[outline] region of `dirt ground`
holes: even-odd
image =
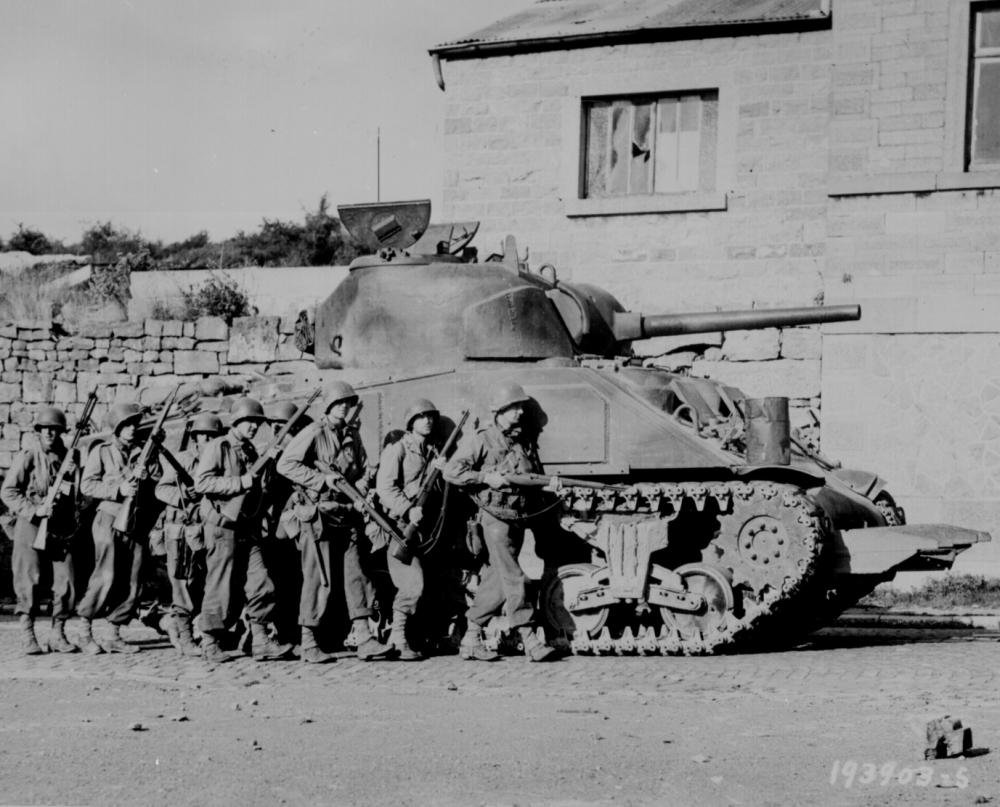
[[[182,659],[145,629],[132,631],[145,650],[133,656],[19,656],[15,625],[0,621],[0,804],[123,805],[630,805],[863,805],[1000,803],[1000,773],[995,752],[967,759],[922,762],[926,720],[951,713],[972,727],[975,746],[1000,747],[997,636],[981,632],[828,630],[792,651],[717,658],[573,658],[536,666],[516,656],[488,666],[446,657],[415,664],[384,662],[364,664],[347,657],[322,668],[287,662],[256,664],[247,658],[217,667]]]

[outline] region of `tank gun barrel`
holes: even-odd
[[[673,335],[706,333],[718,331],[748,330],[776,327],[785,327],[859,320],[861,316],[860,304],[786,309],[773,309],[676,314],[646,315],[635,313],[616,312],[613,321],[615,339],[622,341]]]

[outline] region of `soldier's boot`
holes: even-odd
[[[301,626],[301,637],[300,656],[302,661],[308,663],[331,663],[337,660],[333,655],[323,652],[320,648],[317,641],[314,628],[306,626]]]
[[[53,619],[52,628],[48,640],[48,648],[50,652],[69,653],[73,653],[78,652],[79,648],[68,640],[65,631],[66,619]]]
[[[202,656],[201,649],[194,639],[192,628],[192,621],[190,616],[175,616],[174,619],[176,625],[178,636],[179,649],[182,654],[188,656]]]
[[[386,657],[390,653],[392,648],[382,644],[372,635],[366,616],[353,620],[353,630],[357,643],[357,656],[360,660],[369,661]]]
[[[82,625],[77,644],[82,651],[91,655],[95,655],[104,653],[104,649],[95,641],[92,631],[92,621],[88,619],[82,619]]]
[[[540,639],[532,628],[527,626],[523,626],[518,629],[522,640],[525,654],[531,662],[542,662],[554,659],[557,653],[556,648],[547,645]]]
[[[420,661],[425,658],[422,654],[414,650],[409,646],[406,635],[406,630],[409,614],[394,609],[392,631],[390,636],[389,643],[396,651],[396,658],[402,661]]]
[[[270,637],[265,624],[251,622],[250,626],[252,637],[252,658],[257,661],[276,660],[285,658],[294,647],[290,644],[281,644]]]
[[[183,652],[181,648],[179,630],[177,619],[173,614],[165,614],[158,620],[157,631],[166,634],[172,646],[179,652]]]
[[[28,614],[22,614],[20,618],[20,624],[22,635],[22,649],[24,655],[40,655],[44,653],[37,640],[34,627],[34,617]]]
[[[133,654],[140,652],[140,648],[133,644],[127,642],[121,638],[120,631],[120,626],[116,624],[111,624],[109,638],[103,643],[103,647],[106,652],[111,653]]]
[[[212,633],[204,630],[202,634],[201,654],[204,659],[213,664],[230,662],[232,658],[229,654],[223,651],[219,643],[217,636]]]
[[[464,660],[474,660],[490,662],[499,660],[499,654],[487,648],[482,641],[482,627],[471,623],[468,628],[460,643],[459,652],[460,658]]]

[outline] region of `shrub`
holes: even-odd
[[[138,252],[123,255],[114,266],[106,267],[95,267],[90,283],[90,294],[94,299],[115,301],[127,311],[128,301],[131,297],[131,289],[130,278],[132,271],[146,271],[151,268],[152,262],[149,251],[141,248]]]
[[[190,286],[188,290],[181,292],[184,304],[183,318],[190,320],[196,319],[201,316],[215,316],[223,318],[229,326],[236,317],[254,315],[258,310],[251,305],[250,298],[245,289],[232,278],[212,273],[207,281],[199,286]]]
[[[149,257],[157,257],[153,254],[160,249],[160,245],[151,243],[142,237],[140,233],[131,231],[107,221],[93,225],[84,232],[81,247],[83,253],[93,256],[95,262],[105,262],[116,261],[128,253],[139,253],[145,250]]]
[[[23,223],[19,223],[17,232],[11,236],[6,251],[24,251],[33,255],[52,254],[52,242],[41,232],[29,227],[25,227]]]

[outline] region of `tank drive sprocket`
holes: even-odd
[[[786,609],[807,589],[819,566],[825,550],[830,543],[828,521],[819,505],[799,487],[768,481],[753,481],[729,484],[730,496],[728,509],[719,514],[719,530],[702,553],[703,562],[728,569],[734,589],[742,591],[743,607],[748,612],[761,611],[752,622],[756,623],[771,612],[777,604]]]

